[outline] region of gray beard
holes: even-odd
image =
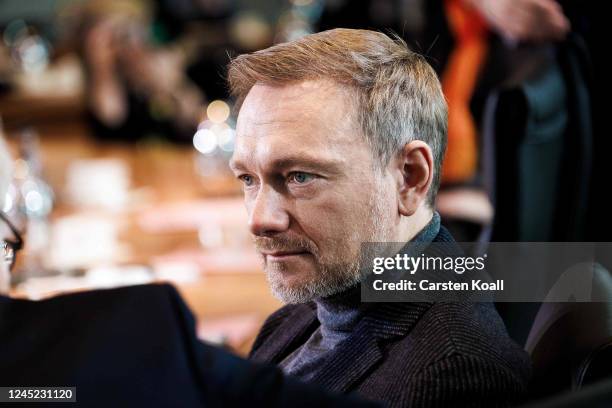
[[[319,273],[316,278],[304,283],[299,287],[288,287],[284,285],[283,275],[284,267],[278,264],[269,264],[266,269],[266,275],[273,295],[286,304],[296,304],[305,303],[320,298],[331,296],[344,291],[362,282],[361,269],[361,257],[358,252],[349,262],[344,261],[328,262],[319,260]],[[349,242],[356,242],[360,244],[364,242],[386,242],[390,234],[387,229],[390,224],[387,214],[382,207],[381,203],[383,195],[380,191],[376,191],[371,198],[369,203],[370,209],[370,216],[365,222],[369,223],[361,229],[366,232],[362,238],[355,232],[347,238]]]
[[[320,273],[317,278],[309,281],[298,287],[286,287],[283,283],[283,267],[277,264],[269,265],[266,271],[267,278],[273,295],[286,304],[294,304],[305,303],[317,298],[327,297],[344,291],[358,284],[361,280],[359,262],[353,262],[348,264],[332,265],[324,265],[320,267]]]

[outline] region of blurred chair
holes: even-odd
[[[484,106],[482,123],[482,150],[483,180],[495,208],[495,216],[490,230],[482,233],[481,241],[518,241],[522,242],[583,241],[585,237],[591,167],[592,141],[590,90],[590,68],[586,49],[578,37],[570,36],[565,43],[553,49],[516,50],[516,54],[507,58],[512,68],[506,79],[488,97]],[[533,397],[545,397],[564,390],[575,390],[612,375],[612,277],[604,267],[594,268],[593,291],[598,294],[598,302],[500,303],[496,305],[512,337],[529,351],[534,363]]]
[[[578,272],[590,284],[589,302],[551,302],[543,303],[538,312],[528,337],[525,347],[531,356],[533,364],[533,377],[531,387],[532,396],[537,397],[548,396],[566,390],[577,390],[585,386],[612,377],[612,274],[599,264],[592,264]],[[560,295],[569,299],[574,298],[575,285],[565,285],[565,290],[569,289],[568,293],[555,294],[556,299]]]
[[[546,399],[540,399],[526,405],[522,405],[521,408],[580,408],[584,407],[595,408],[609,408],[612,404],[612,379],[608,379],[588,386],[581,390],[576,392],[568,392]]]
[[[592,138],[589,91],[589,67],[587,53],[578,37],[572,36],[563,44],[556,47],[509,51],[505,58],[511,68],[505,80],[488,97],[483,107],[482,132],[482,163],[484,184],[495,207],[495,216],[490,229],[483,231],[480,239],[484,247],[488,241],[517,241],[522,242],[579,241],[584,240],[591,170],[591,144]],[[538,302],[528,303],[498,303],[497,308],[512,338],[520,344],[524,344],[540,306]]]
[[[488,190],[496,209],[491,234],[492,241],[580,241],[584,239],[591,171],[591,145],[592,139],[588,55],[579,37],[572,36],[556,50],[544,49],[525,55],[519,53],[513,56],[513,71],[508,78],[487,100],[483,120],[483,168]]]

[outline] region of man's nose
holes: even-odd
[[[264,236],[286,231],[289,227],[289,216],[284,207],[284,201],[282,195],[271,188],[266,186],[262,186],[257,194],[256,198],[252,204],[249,216],[249,227],[252,234],[258,236]]]

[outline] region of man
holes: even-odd
[[[354,392],[395,406],[504,405],[518,401],[526,389],[531,366],[526,353],[509,339],[502,322],[490,303],[451,302],[367,304],[360,302],[359,248],[363,242],[398,242],[453,243],[433,208],[446,141],[447,109],[438,79],[423,57],[411,52],[402,41],[373,31],[337,29],[311,35],[234,59],[228,73],[230,87],[239,106],[236,147],[230,166],[243,185],[250,229],[274,294],[288,304],[267,319],[250,354],[253,360],[276,363],[286,372],[334,391]]]

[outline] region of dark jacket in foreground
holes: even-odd
[[[168,285],[145,285],[111,290],[95,291],[57,297],[38,302],[0,297],[0,387],[36,387],[69,386],[76,387],[77,404],[68,403],[64,406],[107,407],[223,407],[246,406],[263,407],[362,406],[366,403],[340,396],[334,396],[308,385],[286,379],[277,368],[255,364],[198,341],[195,334],[194,319],[175,289]]]
[[[463,302],[379,303],[370,308],[350,337],[341,343],[315,375],[313,382],[329,390],[341,392],[355,392],[369,399],[386,402],[393,406],[419,407],[494,406],[506,406],[520,401],[526,392],[531,369],[529,356],[509,338],[502,321],[491,303]],[[288,305],[271,315],[264,325],[253,347],[251,358],[258,362],[278,363],[306,341],[319,324],[314,303]],[[452,236],[442,227],[434,242],[452,242]]]

